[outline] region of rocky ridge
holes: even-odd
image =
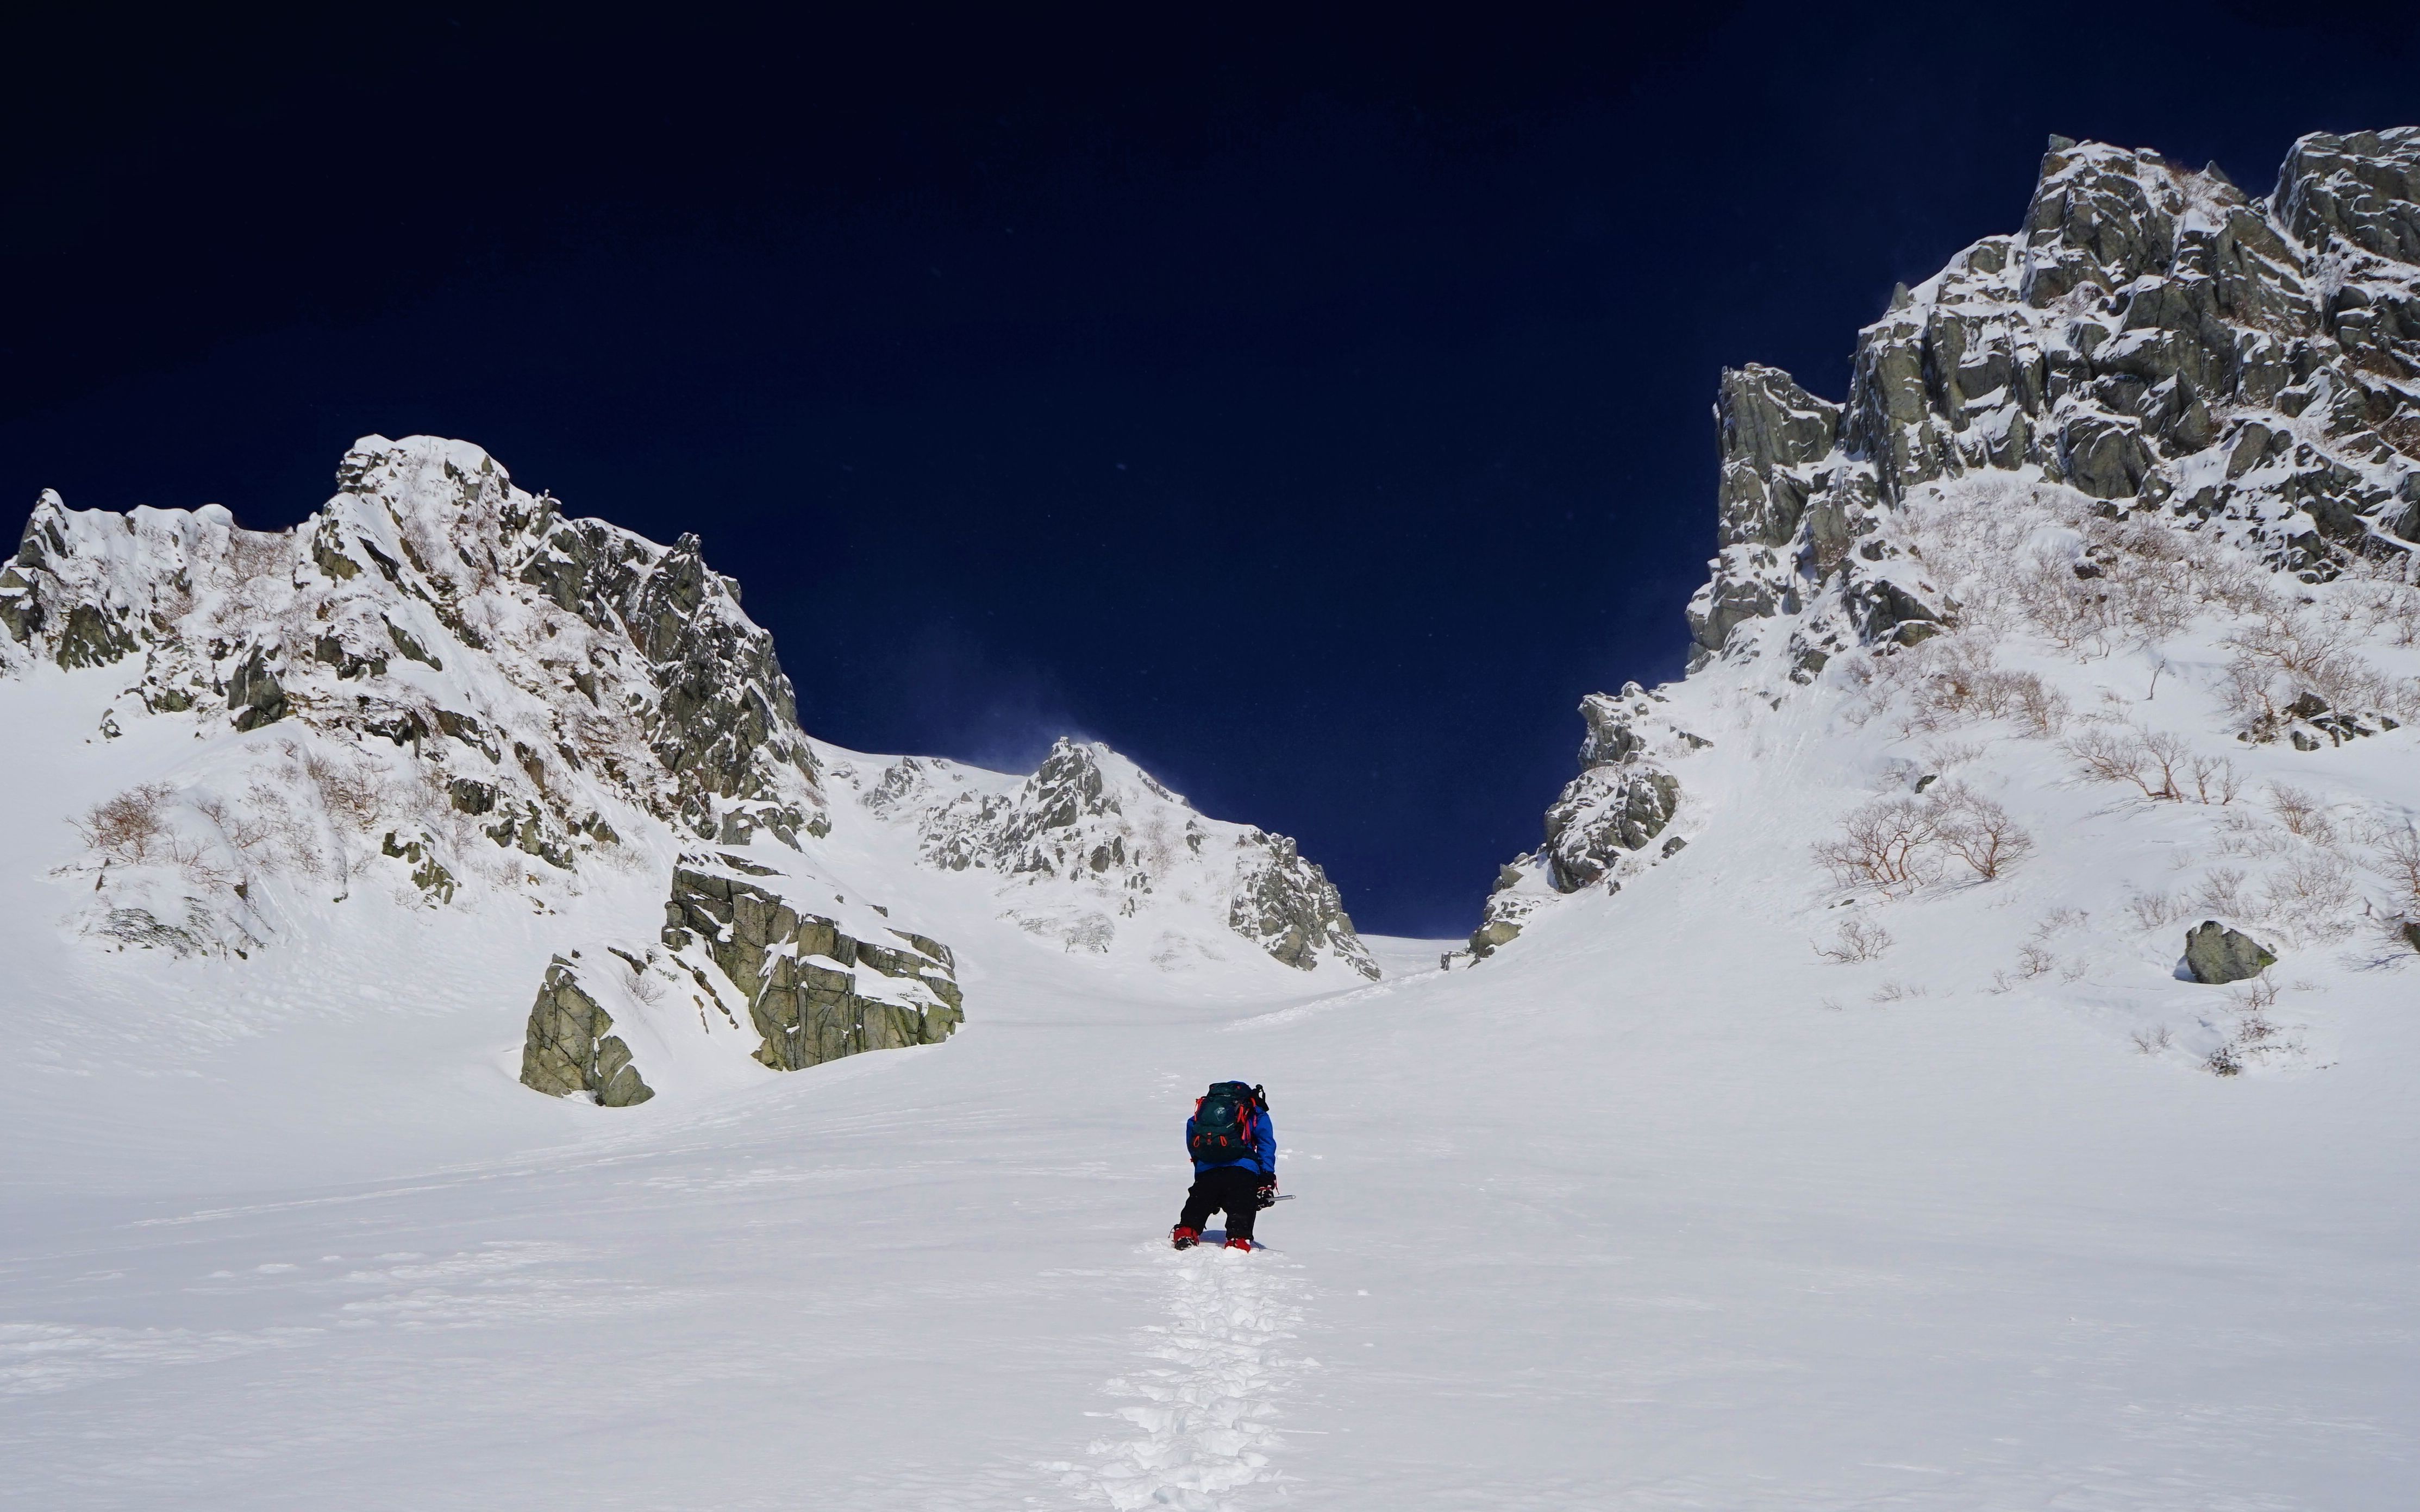
[[[2020,232],[1978,240],[1860,332],[1845,404],[1811,396],[1784,372],[1754,364],[1722,374],[1715,411],[1719,453],[1718,555],[1688,610],[1694,667],[1724,656],[1784,656],[1803,682],[1845,646],[1918,642],[1955,619],[1956,607],[1883,522],[1924,486],[1985,471],[2020,474],[2247,545],[2277,570],[2314,580],[2335,577],[2353,560],[2402,557],[2420,537],[2420,284],[2411,229],[2420,209],[2420,129],[2302,138],[2265,200],[2252,201],[2214,166],[2192,173],[2150,152],[2054,138]],[[1776,642],[1762,622],[1789,622]]]
[[[87,738],[190,752],[79,821],[85,850],[61,874],[74,902],[70,927],[104,949],[240,960],[332,923],[365,888],[423,918],[429,929],[500,908],[546,919],[661,869],[668,918],[659,937],[593,937],[557,950],[532,1002],[523,1031],[520,1077],[526,1086],[618,1107],[723,1074],[695,1060],[738,1035],[757,1065],[795,1071],[839,1056],[945,1039],[963,1020],[954,952],[830,881],[834,814],[818,763],[845,763],[852,791],[880,760],[819,747],[798,728],[793,693],[766,632],[746,616],[737,583],[707,567],[697,538],[665,547],[608,523],[567,517],[475,446],[433,438],[365,438],[343,458],[336,494],[314,516],[287,531],[253,532],[224,509],[74,511],[46,492],[0,575],[0,677],[120,679]],[[1007,915],[1029,931],[1079,954],[1143,947],[1163,969],[1223,953],[1223,940],[1306,971],[1330,961],[1375,974],[1333,887],[1290,839],[1207,819],[1107,748],[1063,741],[1031,779],[905,758],[883,765],[878,790],[845,807],[849,824],[914,834],[918,865],[1000,880]],[[707,1053],[681,1037],[690,1022],[718,1046]]]
[[[1108,953],[1125,941],[1146,942],[1153,959],[1167,966],[1202,948],[1204,924],[1233,933],[1284,964],[1310,972],[1331,960],[1366,978],[1378,974],[1330,882],[1290,839],[1248,825],[1208,819],[1136,764],[1102,745],[1062,738],[1032,775],[1019,779],[946,761],[907,757],[872,773],[835,758],[833,779],[859,789],[865,812],[912,832],[923,861],[945,871],[993,875],[1010,916],[1031,932],[1079,952]]]
[[[1854,653],[1854,677],[1891,692],[2020,706],[2037,732],[2055,730],[2067,714],[2042,684],[1995,671],[1982,635],[2015,623],[2088,656],[2121,643],[2149,647],[2206,611],[2235,619],[2225,698],[2238,740],[2317,750],[2397,728],[2420,713],[2420,690],[2366,670],[2341,625],[2405,612],[2420,531],[2420,127],[2302,138],[2265,199],[2251,199],[2214,166],[2191,172],[2150,152],[2053,137],[2020,231],[1975,242],[1859,333],[1846,402],[1813,396],[1783,371],[1755,364],[1722,372],[1714,414],[1718,450],[1717,554],[1687,610],[1693,676],[1719,664],[1773,686],[1761,696],[1777,705]],[[1686,818],[1685,760],[1710,743],[1662,717],[1668,693],[1632,686],[1587,700],[1580,773],[1546,811],[1544,845],[1503,869],[1468,953],[1483,958],[1556,899],[1662,861],[1682,843],[1667,827]],[[2361,594],[2319,606],[2312,595],[2341,580]],[[1963,604],[1948,590],[1961,578],[1991,603]],[[2218,564],[2221,555],[2259,564],[2249,578]],[[1893,653],[1929,649],[1892,670]]]
[[[741,613],[736,584],[706,568],[694,535],[666,548],[596,519],[564,519],[551,498],[520,490],[490,456],[460,441],[372,438],[346,455],[331,502],[293,531],[245,532],[224,508],[80,513],[45,492],[0,580],[0,669],[125,667],[129,685],[100,723],[106,738],[141,717],[182,719],[200,736],[247,735],[248,763],[210,785],[156,789],[120,818],[156,831],[156,842],[105,853],[95,917],[103,930],[149,931],[179,949],[257,948],[276,933],[261,884],[305,874],[337,885],[391,863],[432,906],[449,903],[466,874],[515,887],[622,860],[624,831],[649,819],[697,837],[735,843],[760,830],[791,842],[827,825],[812,762],[768,636]]]

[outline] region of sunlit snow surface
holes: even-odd
[[[1888,905],[1893,952],[1863,966],[1819,960],[1837,914],[1807,847],[1916,747],[1839,719],[1844,693],[1821,686],[1772,711],[1712,673],[1687,684],[1680,711],[1714,744],[1684,769],[1686,849],[1607,896],[1575,896],[1477,970],[1435,972],[1438,943],[1372,941],[1388,979],[1290,973],[1251,953],[1180,976],[1066,951],[1001,919],[986,884],[921,871],[874,830],[839,822],[824,864],[862,896],[903,903],[960,958],[969,1021],[948,1044],[684,1088],[631,1110],[546,1100],[513,1083],[523,1017],[548,955],[566,938],[647,938],[661,914],[661,876],[598,883],[560,913],[418,914],[365,892],[250,962],[171,962],[72,937],[68,816],[165,761],[147,724],[105,746],[23,733],[90,725],[124,680],[105,670],[0,687],[14,807],[0,900],[9,984],[0,1003],[0,1504],[47,1508],[2383,1508],[2410,1505],[2420,1417],[2419,971],[2360,939],[2291,950],[2274,1014],[2302,1051],[2224,1080],[2182,1049],[2225,995],[2172,978],[2178,932],[2124,922],[2126,890],[2206,850],[2199,816],[2080,783],[2047,744],[1989,737],[1961,773],[2018,810],[2041,848],[2003,880]],[[1288,1144],[1261,1255],[1164,1248],[1185,1180],[1177,1125],[1208,1080],[1264,1081]],[[2247,772],[2374,796],[2411,780],[2410,730],[2319,753],[2242,752]],[[2058,969],[2008,982],[2020,946],[2068,907]],[[2079,702],[2140,670],[2120,658],[2067,672]],[[2144,1056],[2130,1036],[2171,1025],[2181,1048]]]

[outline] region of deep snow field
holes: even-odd
[[[1865,965],[1820,960],[1835,915],[1807,849],[1878,776],[1829,685],[1750,721],[1718,672],[1681,687],[1714,748],[1691,759],[1686,848],[1610,896],[1575,895],[1475,969],[1436,970],[1446,942],[1372,940],[1385,980],[1245,961],[1182,979],[1076,956],[1000,921],[989,894],[837,830],[827,860],[870,897],[916,897],[918,920],[958,950],[969,1019],[954,1040],[605,1110],[515,1086],[523,1015],[547,955],[567,938],[652,929],[661,877],[593,887],[560,917],[502,907],[439,921],[365,893],[246,963],[107,954],[64,929],[71,814],[175,757],[165,719],[106,745],[14,742],[0,946],[10,961],[0,1090],[0,1504],[50,1508],[2385,1508],[2411,1505],[2420,1432],[2418,971],[2358,941],[2291,952],[2274,1014],[2298,1049],[2231,1078],[2208,1074],[2193,1041],[2223,993],[2173,979],[2174,932],[2120,928],[2118,894],[2205,816],[2071,780],[2041,746],[1993,740],[1961,774],[2020,808],[2041,849],[2000,881],[1887,904],[1895,949]],[[1186,1177],[1178,1124],[1206,1082],[1264,1081],[1286,1145],[1264,1254],[1165,1248]],[[19,730],[87,720],[123,679],[48,671],[0,687],[0,716]],[[2410,730],[2322,753],[2256,752],[2311,781],[2408,772]],[[2034,937],[2080,966],[2009,979],[2017,943]],[[2131,1034],[2173,1023],[2180,1048],[2137,1054]]]

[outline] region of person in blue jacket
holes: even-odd
[[[1226,1247],[1249,1252],[1257,1211],[1276,1201],[1276,1138],[1263,1088],[1236,1080],[1213,1084],[1186,1122],[1186,1146],[1194,1168],[1194,1180],[1171,1236],[1172,1246],[1181,1250],[1200,1242],[1203,1225],[1214,1211],[1226,1212]]]

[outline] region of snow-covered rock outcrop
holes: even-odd
[[[122,668],[127,686],[98,728],[112,738],[143,716],[186,721],[199,737],[251,736],[209,780],[136,795],[105,826],[95,903],[105,930],[143,929],[183,948],[251,948],[275,931],[256,885],[308,875],[342,889],[384,860],[439,904],[472,872],[508,887],[619,860],[625,832],[650,819],[682,834],[736,843],[760,829],[791,841],[826,825],[813,764],[768,637],[740,611],[736,585],[706,567],[693,536],[666,548],[600,521],[563,519],[550,498],[519,490],[490,456],[460,441],[366,438],[343,460],[337,495],[313,518],[287,532],[244,532],[224,509],[74,512],[45,493],[0,584],[0,667]]]
[[[599,520],[564,518],[551,498],[519,489],[491,456],[457,440],[369,438],[345,456],[331,502],[291,532],[244,532],[224,509],[76,512],[46,493],[0,581],[0,670],[27,678],[49,667],[125,680],[90,736],[115,742],[150,722],[187,728],[205,752],[88,813],[79,926],[101,943],[244,957],[279,940],[325,894],[340,903],[366,883],[435,913],[515,901],[543,916],[616,877],[659,871],[675,913],[711,914],[721,886],[721,921],[693,917],[679,947],[729,969],[704,991],[757,1019],[762,1064],[786,1070],[857,1050],[942,1038],[957,1021],[956,990],[945,964],[895,991],[830,992],[824,962],[881,961],[883,945],[754,936],[757,911],[801,925],[784,906],[732,911],[724,865],[675,859],[701,841],[743,849],[761,837],[811,874],[802,850],[830,828],[812,751],[768,635],[741,610],[737,584],[707,568],[694,535],[667,548]],[[551,964],[526,1026],[523,1082],[624,1104],[650,1095],[588,963],[573,954]],[[749,947],[782,954],[779,965],[740,962]],[[626,941],[630,961],[656,942]]]
[[[1709,869],[1749,880],[1739,906],[1801,912],[1818,960],[1862,969],[1892,949],[1894,925],[1943,959],[2004,961],[1987,992],[2009,993],[2055,968],[2063,996],[2092,1001],[2157,1051],[2172,1044],[2173,983],[2246,980],[2280,962],[2314,992],[2332,971],[2393,966],[2420,936],[2420,128],[2303,139],[2264,201],[2143,152],[2055,138],[2021,232],[1977,242],[1860,333],[1849,398],[1836,406],[1766,366],[1725,371],[1716,399],[1718,557],[1688,609],[1692,670],[1683,682],[1586,700],[1581,771],[1546,812],[1544,845],[1503,869],[1469,952],[1485,958],[1575,899]],[[2238,999],[2199,998],[2180,1044],[2226,1073],[2306,1047],[2277,1025],[2277,982],[2263,975]],[[2217,939],[2246,941],[2226,973],[2202,961]],[[2038,900],[2031,933],[1999,940],[2024,898]]]
[[[1223,960],[1375,974],[1330,883],[1285,837],[1207,819],[1107,748],[1063,743],[1032,779],[820,748],[802,732],[771,641],[690,535],[667,548],[518,487],[491,456],[458,440],[368,438],[343,458],[335,497],[296,530],[245,532],[224,508],[80,513],[45,493],[0,581],[0,679],[71,688],[85,724],[30,732],[28,738],[95,743],[139,779],[75,816],[83,851],[60,870],[71,930],[102,949],[235,962],[344,931],[429,933],[433,949],[473,930],[541,980],[520,1029],[520,1081],[537,1090],[628,1106],[663,1090],[809,1066],[861,1051],[941,1041],[963,1021],[955,955],[924,919],[966,903],[962,875],[999,879],[1001,894],[978,912],[1083,954],[1135,951],[1162,971]],[[544,953],[494,937],[515,915],[538,923]],[[848,800],[834,811],[819,760],[845,770]]]
[[[1807,394],[1784,372],[1753,364],[1723,375],[1715,411],[1721,456],[1718,558],[1688,611],[1695,666],[1724,656],[1785,656],[1803,681],[1847,646],[1921,640],[1956,616],[1956,601],[1881,523],[1923,486],[1989,471],[2024,474],[2133,513],[2156,513],[2245,546],[2269,565],[2312,579],[2335,577],[2352,559],[2396,559],[2420,538],[2420,427],[2412,381],[2420,365],[2420,273],[2411,241],[2420,181],[2420,129],[2303,138],[2266,200],[2253,202],[2214,167],[2191,173],[2149,152],[2054,139],[2021,231],[1976,242],[1859,333],[1849,398],[1839,406]]]
[[[1249,825],[1206,818],[1142,769],[1103,745],[1061,739],[1032,775],[1020,779],[946,761],[907,757],[873,771],[836,753],[829,762],[833,779],[858,790],[865,812],[913,834],[921,858],[937,869],[992,875],[1006,913],[1027,930],[1074,951],[1106,953],[1135,948],[1163,966],[1218,952],[1220,935],[1239,936],[1279,962],[1310,972],[1331,961],[1367,978],[1378,975],[1330,881],[1289,839]]]

